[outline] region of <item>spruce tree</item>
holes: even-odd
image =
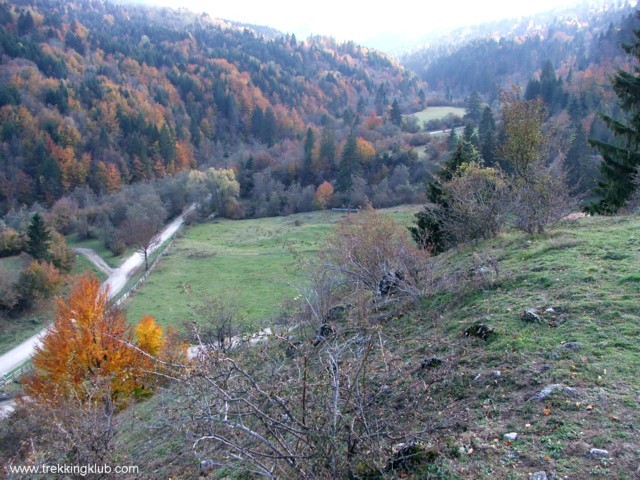
[[[353,175],[358,172],[360,165],[360,160],[358,154],[357,143],[355,135],[352,131],[348,138],[342,153],[341,161],[338,170],[336,182],[336,191],[345,193],[349,191],[353,184]]]
[[[390,116],[392,123],[393,123],[398,126],[402,126],[402,113],[399,105],[397,101],[398,100],[394,100],[391,107]]]
[[[601,118],[612,132],[616,141],[612,143],[607,143],[593,138],[589,140],[590,144],[599,150],[602,157],[600,172],[603,178],[597,185],[595,191],[602,197],[599,201],[588,206],[587,209],[590,213],[613,214],[621,208],[636,188],[634,179],[640,163],[640,71],[637,66],[630,72],[619,69],[612,80],[612,86],[619,100],[619,106],[627,115],[625,120],[619,120],[607,115],[601,114]],[[636,29],[634,33],[634,42],[623,46],[624,51],[635,58],[636,62],[640,60],[640,30]]]
[[[301,177],[301,184],[304,186],[311,184],[313,184],[314,177],[313,166],[312,167],[313,159],[313,151],[315,147],[315,135],[312,129],[308,128],[304,144],[304,150],[303,165]]]
[[[470,120],[475,123],[479,122],[482,114],[482,102],[480,96],[478,92],[474,90],[471,94],[467,101],[467,105],[464,117],[466,120]]]
[[[487,105],[483,110],[478,129],[478,133],[480,146],[480,152],[486,166],[491,166],[495,165],[495,151],[497,147],[496,128],[496,123],[491,108]]]
[[[42,217],[39,213],[35,213],[27,230],[28,239],[27,239],[26,252],[37,260],[48,260],[49,256],[49,249],[51,238],[50,233]]]

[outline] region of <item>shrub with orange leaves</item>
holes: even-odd
[[[325,181],[319,185],[316,191],[314,200],[320,209],[325,210],[333,198],[334,190],[330,182]]]
[[[25,394],[39,402],[55,401],[72,396],[81,400],[88,400],[97,386],[107,384],[107,390],[112,399],[117,400],[124,398],[140,385],[144,375],[141,368],[146,362],[145,357],[133,343],[132,329],[127,323],[123,312],[109,307],[107,289],[102,289],[99,280],[91,273],[75,280],[67,300],[58,299],[56,317],[44,336],[33,357],[34,373],[25,380]]]
[[[153,316],[143,315],[135,330],[137,340],[137,344],[140,349],[149,354],[154,356],[159,354],[165,343],[162,327],[156,323]]]

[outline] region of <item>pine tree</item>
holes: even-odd
[[[415,214],[416,219],[415,224],[408,228],[416,243],[422,247],[431,249],[432,253],[437,254],[446,250],[448,241],[447,234],[444,229],[444,225],[449,205],[441,185],[452,179],[459,167],[463,164],[480,163],[480,155],[473,144],[464,140],[459,140],[455,150],[440,170],[436,174],[434,179],[427,186],[427,194],[429,202],[422,210]]]
[[[390,114],[390,118],[392,122],[393,123],[398,126],[402,126],[402,113],[399,105],[397,101],[398,100],[394,100],[391,107]]]
[[[312,129],[308,128],[304,144],[304,152],[303,165],[301,177],[301,182],[303,186],[305,186],[313,183],[313,170],[312,166],[313,158],[313,151],[315,147],[315,135]]]
[[[353,184],[353,175],[357,173],[360,165],[355,134],[352,132],[349,136],[343,150],[342,156],[338,171],[336,182],[336,190],[345,193],[349,191]]]
[[[581,193],[590,188],[585,184],[589,180],[585,175],[587,169],[585,167],[587,162],[592,154],[588,145],[586,133],[581,125],[577,123],[570,147],[567,152],[565,160],[565,166],[567,174],[567,182],[573,193]]]
[[[480,120],[482,113],[482,104],[480,96],[478,92],[474,90],[467,101],[467,105],[465,114],[464,118],[476,123]]]
[[[486,166],[493,166],[495,163],[495,150],[497,145],[496,130],[496,126],[494,117],[490,107],[486,106],[483,110],[481,119],[479,124],[478,131],[480,148],[480,152]]]
[[[45,223],[43,218],[39,213],[35,213],[27,230],[28,239],[27,240],[26,252],[35,259],[40,260],[48,260],[49,254],[49,250],[51,239],[51,235]]]
[[[603,178],[597,185],[595,191],[601,196],[601,200],[586,207],[590,213],[613,214],[621,208],[636,188],[634,178],[640,164],[640,72],[636,66],[631,72],[619,69],[612,80],[612,86],[619,100],[619,106],[627,115],[627,120],[618,120],[602,113],[601,117],[616,139],[616,143],[608,143],[591,138],[588,142],[600,151],[602,157],[600,172]],[[630,44],[623,45],[624,52],[635,57],[635,61],[640,61],[640,30],[636,29],[634,33],[635,40]],[[640,13],[636,15],[640,18]]]

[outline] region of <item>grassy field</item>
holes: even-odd
[[[41,309],[24,316],[16,318],[1,314],[0,317],[0,354],[4,353],[19,343],[30,337],[39,331],[49,318],[49,312],[47,308],[43,309]],[[28,262],[28,256],[13,256],[11,257],[0,258],[0,273],[12,282],[17,281],[21,270],[27,266]]]
[[[375,330],[380,340],[366,367],[372,384],[388,386],[377,399],[386,414],[393,410],[399,423],[393,427],[400,432],[423,431],[416,437],[435,453],[426,463],[414,465],[402,478],[476,479],[480,478],[521,479],[540,471],[578,480],[597,478],[635,478],[640,460],[640,441],[638,373],[640,366],[640,273],[640,216],[583,218],[561,223],[544,234],[530,236],[510,231],[496,238],[447,252],[433,259],[433,282],[416,304],[400,304],[385,316],[376,313]],[[295,294],[287,282],[303,279],[291,250],[310,256],[341,214],[312,213],[269,219],[212,222],[188,228],[128,309],[133,321],[144,311],[155,314],[164,325],[190,317],[184,290],[189,281],[192,292],[219,292],[234,298],[253,322],[277,315],[279,300]],[[167,390],[120,413],[116,447],[135,464],[145,465],[148,478],[195,478],[199,470],[191,451],[193,443],[181,430],[172,428],[163,409],[181,408],[174,394]],[[259,373],[266,358],[274,358],[261,381],[268,385],[274,367],[297,369],[296,357],[286,361],[287,341],[275,339],[259,349],[245,350],[237,358]],[[468,327],[481,321],[496,332],[487,340],[462,335]],[[386,210],[406,224],[416,207]],[[335,329],[347,339],[357,326],[337,323]],[[525,321],[522,313],[529,308],[538,311],[539,321]],[[536,396],[553,384],[558,391],[539,401]],[[588,454],[593,447],[609,453],[600,459]],[[425,360],[435,358],[441,363],[425,367]],[[296,388],[290,399],[293,404],[300,399]],[[504,438],[510,432],[518,433],[516,439]],[[153,433],[163,428],[162,440]],[[388,440],[389,451],[398,440]]]
[[[28,257],[24,256],[17,255],[8,257],[0,258],[0,273],[6,276],[7,280],[13,282],[17,281],[20,273],[28,264]]]
[[[167,253],[147,282],[127,303],[127,315],[134,323],[144,314],[153,314],[161,325],[180,325],[182,321],[192,318],[187,290],[196,298],[206,295],[221,299],[229,300],[238,306],[242,315],[252,324],[261,324],[278,315],[282,301],[297,295],[291,284],[299,284],[304,281],[296,255],[311,255],[317,250],[322,240],[343,214],[332,212],[313,212],[281,217],[235,221],[223,220],[188,227],[184,234]],[[400,222],[409,224],[417,207],[404,206],[384,210]]]
[[[101,282],[106,281],[107,275],[99,269],[92,264],[84,255],[76,254],[75,257],[75,263],[73,268],[71,272],[72,275],[80,275],[85,273],[89,271],[93,272],[98,278]]]
[[[639,465],[640,437],[638,430],[638,369],[640,365],[640,313],[638,306],[640,283],[637,267],[640,261],[640,220],[636,217],[603,218],[599,216],[560,225],[547,234],[530,237],[517,233],[510,233],[476,247],[448,253],[443,258],[446,271],[467,270],[495,258],[500,272],[494,285],[487,288],[475,288],[426,298],[402,335],[407,339],[398,354],[408,364],[426,354],[445,358],[447,363],[447,382],[430,390],[431,399],[424,408],[442,409],[443,415],[454,415],[461,402],[471,414],[467,418],[465,431],[450,429],[446,434],[478,445],[494,445],[488,450],[478,447],[475,455],[446,459],[451,473],[464,469],[466,478],[521,478],[528,471],[554,471],[561,478],[631,478]],[[489,341],[461,338],[461,333],[474,322],[482,322],[494,328],[498,335]],[[556,394],[541,402],[529,400],[546,386],[558,384],[574,389],[572,394]],[[532,308],[540,313],[541,323],[523,321],[523,311]],[[610,459],[587,458],[590,447],[610,451]],[[501,435],[508,432],[520,433],[516,441],[504,442]],[[420,318],[432,324],[428,329],[415,320]]]
[[[428,107],[422,111],[411,115],[417,118],[420,125],[427,121],[443,118],[450,114],[457,115],[462,117],[465,112],[464,108],[455,107],[438,106]]]
[[[23,341],[34,335],[53,319],[55,307],[54,300],[48,300],[26,313],[16,317],[10,317],[6,315],[0,315],[0,354],[4,353]],[[0,259],[0,271],[13,281],[17,281],[20,271],[28,264],[28,256],[14,256]],[[75,264],[70,275],[76,275],[84,273],[89,270],[93,271],[102,282],[107,276],[97,269],[82,255],[76,255]]]

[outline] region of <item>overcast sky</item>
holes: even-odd
[[[215,17],[247,23],[270,26],[286,33],[295,33],[300,40],[312,34],[332,36],[339,40],[353,40],[360,44],[378,47],[382,37],[394,37],[409,41],[417,39],[435,30],[457,26],[478,24],[483,22],[535,13],[582,2],[578,0],[462,0],[455,1],[437,0],[395,0],[384,2],[385,6],[377,6],[373,1],[353,0],[325,0],[321,2],[306,2],[298,0],[180,0],[146,0],[146,2],[175,8],[181,6],[199,13],[205,11]]]

